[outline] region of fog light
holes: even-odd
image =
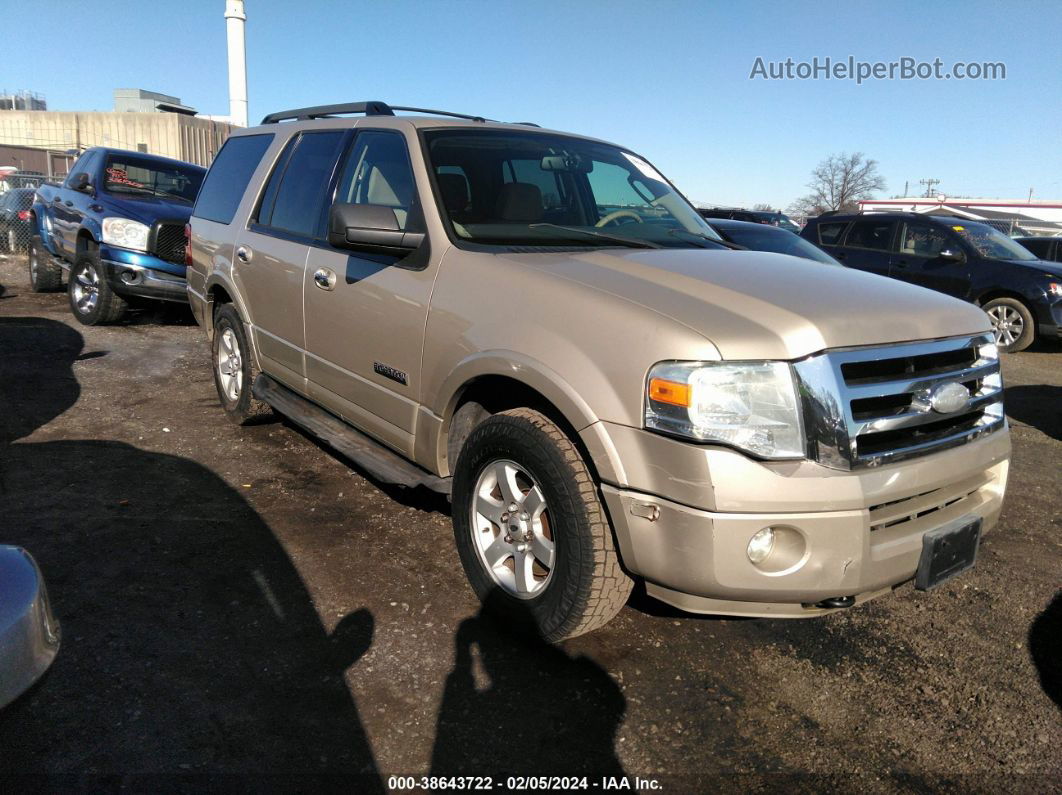
[[[747,548],[747,554],[750,561],[754,564],[759,564],[765,560],[771,552],[774,546],[775,538],[773,529],[768,527],[761,530],[752,537]]]

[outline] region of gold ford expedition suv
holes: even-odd
[[[620,146],[536,127],[370,102],[280,112],[229,138],[208,173],[190,222],[188,292],[197,320],[208,331],[219,401],[240,424],[275,409],[325,441],[379,480],[450,494],[457,551],[475,593],[515,620],[530,618],[544,638],[558,640],[600,627],[617,613],[638,577],[652,596],[690,612],[802,618],[849,607],[909,581],[928,589],[973,565],[981,535],[999,519],[1010,451],[997,349],[984,312],[966,303],[891,279],[778,254],[740,250],[722,242],[684,197],[644,158]]]

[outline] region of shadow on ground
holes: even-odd
[[[1028,639],[1030,654],[1038,672],[1043,691],[1062,709],[1062,591],[1059,591],[1049,605],[1036,619],[1031,626]]]
[[[529,618],[501,619],[491,617],[491,602],[502,597],[497,593],[489,598],[480,614],[461,623],[455,637],[455,664],[446,681],[438,719],[431,771],[434,776],[491,775],[497,787],[509,776],[620,776],[625,773],[614,751],[615,737],[626,710],[626,699],[606,671],[587,657],[573,657],[528,633]]]
[[[0,318],[0,505],[5,542],[26,546],[42,566],[62,628],[63,646],[45,682],[0,714],[0,773],[27,773],[79,777],[102,773],[138,775],[226,771],[252,777],[265,774],[358,776],[358,791],[382,791],[374,758],[343,674],[371,646],[374,618],[364,610],[347,615],[330,635],[325,631],[297,571],[263,520],[222,480],[193,461],[109,441],[17,442],[75,405],[81,392],[70,365],[81,356],[83,338],[76,330],[50,319]]]
[[[1052,438],[1062,440],[1062,386],[1042,385],[1020,385],[1007,388],[1005,392],[1006,413],[1009,417],[1035,428]]]
[[[25,545],[41,564],[62,629],[63,643],[54,666],[42,682],[0,714],[0,777],[52,775],[62,785],[154,788],[171,776],[234,774],[281,790],[324,779],[363,793],[383,790],[373,752],[344,676],[373,643],[374,619],[366,609],[350,613],[328,634],[297,571],[263,519],[226,483],[194,461],[104,440],[27,441],[35,430],[68,411],[76,418],[80,388],[71,364],[102,355],[83,352],[84,338],[75,328],[46,318],[0,318],[0,514],[4,517],[2,542]],[[499,782],[511,775],[622,775],[613,744],[626,707],[620,689],[598,664],[511,630],[481,614],[464,621],[456,633],[455,665],[445,684],[432,759],[433,775],[494,775]],[[432,511],[438,494],[412,497]]]

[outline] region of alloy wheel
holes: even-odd
[[[992,323],[996,342],[1000,346],[1009,346],[1022,336],[1024,329],[1024,321],[1020,313],[1012,307],[1004,305],[999,305],[989,309],[987,313]]]
[[[234,331],[230,328],[226,328],[221,333],[218,348],[216,365],[223,393],[227,399],[234,402],[238,400],[242,389],[243,377],[242,359],[239,343]]]
[[[487,465],[479,475],[473,494],[470,514],[473,545],[481,562],[496,584],[511,595],[521,599],[531,599],[541,594],[551,580],[556,559],[556,547],[551,525],[549,508],[541,488],[527,470],[510,460],[496,460]]]
[[[87,315],[94,311],[99,301],[100,277],[97,268],[91,264],[85,264],[78,272],[73,287],[74,302],[79,313]],[[33,268],[35,263],[30,263]]]

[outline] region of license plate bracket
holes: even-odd
[[[924,534],[922,551],[915,579],[915,587],[919,590],[929,590],[947,581],[973,567],[979,546],[982,526],[982,518],[965,517]]]

